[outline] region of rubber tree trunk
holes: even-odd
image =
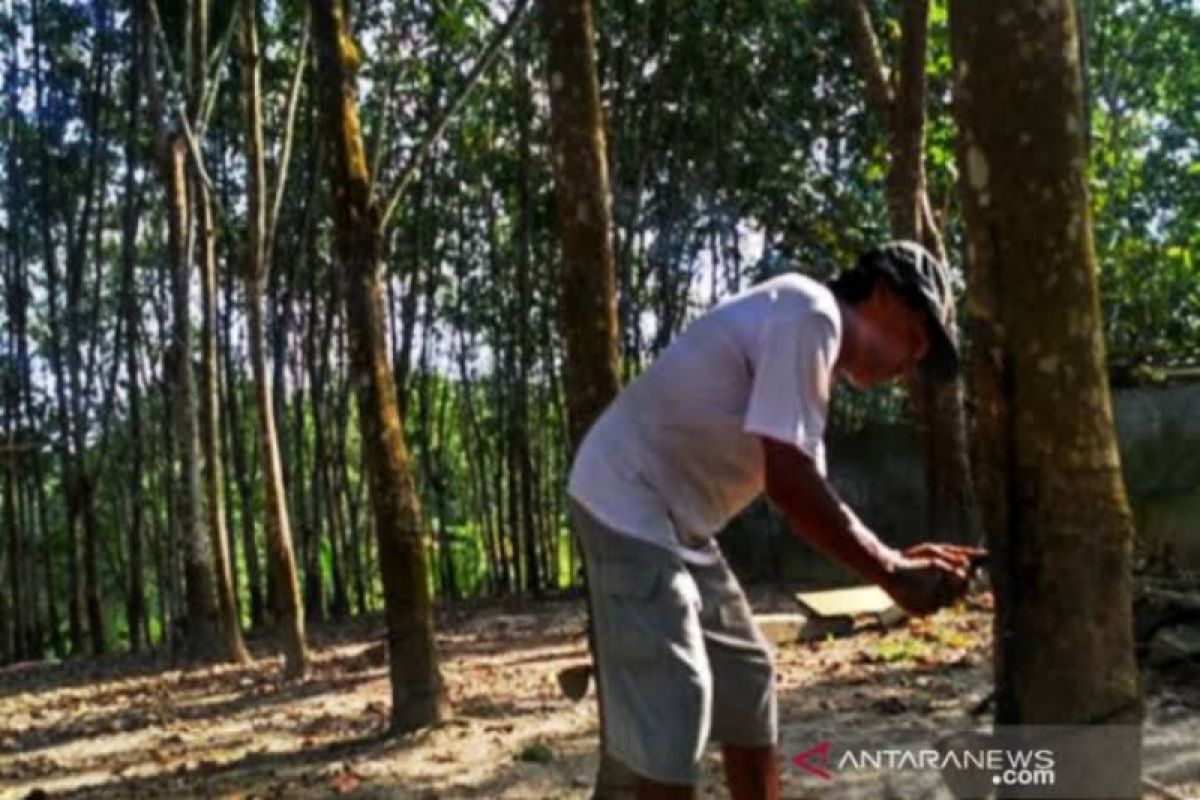
[[[839,3],[851,36],[853,62],[864,84],[867,103],[887,131],[889,160],[885,191],[891,232],[894,237],[919,241],[944,263],[948,263],[945,246],[929,207],[924,164],[924,143],[929,0],[905,0],[902,9],[902,35],[896,79],[890,83],[865,0]],[[934,540],[975,543],[980,536],[977,503],[971,478],[965,407],[965,383],[961,378],[947,384],[930,384],[911,377],[906,383],[922,448],[926,479],[927,534]]]
[[[978,483],[992,556],[996,600],[995,665],[998,722],[1008,724],[1140,724],[1139,680],[1134,658],[1131,612],[1131,553],[1133,526],[1122,478],[1107,377],[1088,198],[1082,100],[1074,4],[1019,0],[1005,4],[957,2],[950,7],[960,174],[968,248],[969,323],[972,336],[972,375],[978,398]]]
[[[318,66],[319,102],[328,145],[328,164],[338,254],[346,276],[346,319],[349,326],[351,371],[358,398],[358,414],[384,590],[393,702],[392,725],[398,733],[438,722],[449,710],[435,648],[422,515],[397,404],[394,380],[388,364],[382,282],[380,276],[383,236],[379,226],[381,210],[373,197],[359,123],[354,69],[358,56],[343,7],[337,0],[311,0]]]
[[[257,409],[259,458],[264,486],[269,577],[269,600],[273,614],[273,623],[283,651],[285,673],[292,677],[304,676],[308,666],[304,612],[301,601],[275,414],[276,405],[265,353],[264,290],[269,269],[266,241],[266,183],[263,149],[259,54],[257,32],[257,2],[246,0],[243,6],[243,45],[249,175],[248,186],[248,230],[245,271],[248,337]]]
[[[543,7],[544,34],[548,45],[552,156],[561,247],[562,326],[566,343],[565,380],[569,437],[573,453],[591,425],[619,391],[614,260],[610,236],[609,186],[605,156],[606,148],[595,61],[591,0],[545,0]],[[602,751],[593,795],[598,798],[631,796],[636,777],[620,762],[608,756],[603,740],[603,697],[599,697]],[[589,646],[594,652],[594,638],[589,607]]]
[[[203,477],[206,521],[211,543],[221,629],[229,659],[239,663],[247,663],[250,659],[242,637],[231,567],[225,513],[225,496],[223,484],[220,441],[219,392],[217,326],[217,275],[214,231],[210,198],[206,189],[197,180],[196,203],[198,223],[202,309],[201,344],[202,379],[200,411],[200,430],[204,462]]]
[[[127,528],[128,566],[126,578],[126,615],[130,649],[136,653],[146,644],[143,637],[147,613],[144,582],[143,555],[143,534],[144,524],[142,416],[141,407],[141,385],[138,364],[138,353],[141,325],[137,299],[136,248],[139,223],[140,197],[137,191],[137,156],[133,136],[126,143],[121,253],[122,274],[121,309],[125,326],[124,358],[129,406],[129,462],[128,486],[131,513]],[[130,42],[134,62],[129,79],[127,112],[131,131],[136,131],[140,118],[142,51],[138,43],[142,30],[136,20],[131,29]]]
[[[252,478],[252,468],[248,460],[243,432],[241,389],[232,356],[232,316],[234,275],[230,272],[225,286],[226,312],[223,317],[224,333],[223,337],[225,380],[224,385],[225,415],[229,425],[229,449],[239,509],[239,520],[249,599],[251,628],[258,628],[265,624],[262,581],[258,552],[255,517],[256,506]]]
[[[262,284],[252,279],[247,282],[248,336],[254,382],[258,429],[259,460],[264,487],[268,561],[272,590],[269,594],[273,616],[285,657],[285,670],[292,676],[302,675],[307,669],[307,654],[303,607],[300,596],[296,563],[287,505],[274,411],[273,388],[266,360]]]
[[[223,645],[218,616],[216,578],[211,541],[201,522],[201,497],[195,393],[191,362],[191,321],[189,296],[188,199],[186,175],[187,146],[183,133],[176,132],[168,139],[165,168],[168,190],[168,245],[171,264],[173,389],[173,432],[177,467],[177,529],[182,537],[187,621],[184,646],[190,656],[200,658],[222,652]]]
[[[8,563],[8,586],[0,592],[0,601],[11,592],[11,604],[7,609],[0,605],[0,610],[4,615],[4,627],[0,629],[0,664],[10,660],[21,660],[27,656],[24,650],[24,630],[26,625],[22,568],[24,559],[22,545],[23,531],[18,516],[17,485],[14,466],[17,462],[16,458],[5,453],[10,459],[3,469],[3,489],[0,506],[3,510],[0,514],[7,537]],[[4,444],[15,449],[15,440],[10,429],[6,429],[4,439],[0,439]],[[2,647],[11,642],[11,648]],[[11,630],[7,627],[11,622]]]

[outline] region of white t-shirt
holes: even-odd
[[[719,555],[712,536],[764,489],[764,460],[760,435],[794,445],[810,456],[822,474],[826,471],[823,438],[834,365],[841,342],[842,324],[837,302],[826,286],[796,273],[775,277],[719,304],[689,326],[642,375],[625,388],[591,428],[577,454],[570,476],[569,493],[599,520],[621,533],[671,549],[692,563],[711,563]]]

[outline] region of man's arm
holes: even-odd
[[[797,448],[762,436],[765,460],[766,492],[770,500],[783,511],[797,533],[814,546],[848,566],[866,580],[882,585],[901,560],[899,553],[880,542],[839,497],[819,473],[811,458]]]
[[[795,532],[816,547],[849,567],[865,579],[882,587],[905,609],[914,613],[927,613],[953,601],[966,592],[970,561],[983,552],[975,549],[948,545],[922,544],[901,553],[883,544],[838,496],[817,470],[811,458],[794,446],[761,436],[764,450],[767,495],[787,516]]]

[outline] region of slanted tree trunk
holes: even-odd
[[[618,393],[618,336],[616,318],[615,275],[610,235],[609,187],[605,157],[605,138],[596,71],[591,0],[545,0],[543,23],[548,45],[552,156],[561,247],[562,322],[566,344],[565,379],[570,450],[575,452],[589,427]],[[628,768],[607,754],[602,737],[600,762],[594,794],[599,798],[626,796],[633,790],[634,778]],[[589,645],[594,652],[594,633],[589,621]],[[603,700],[600,696],[601,734],[603,738]]]
[[[209,534],[220,627],[225,643],[225,657],[240,663],[248,662],[249,658],[241,635],[231,569],[224,509],[225,500],[221,470],[217,325],[217,276],[214,221],[209,188],[199,175],[200,165],[192,163],[192,199],[196,225],[197,251],[201,290],[201,388],[199,407],[199,434],[205,463],[202,472],[206,529]],[[192,19],[191,26],[189,117],[196,121],[201,117],[200,105],[207,92],[206,74],[208,55],[209,0],[191,0]]]
[[[435,650],[422,516],[397,405],[395,384],[388,364],[382,289],[380,276],[383,241],[380,206],[373,196],[358,119],[355,68],[358,57],[344,6],[337,0],[311,0],[318,65],[319,96],[328,147],[330,189],[333,200],[336,239],[339,258],[346,272],[346,320],[350,329],[352,378],[357,390],[359,417],[383,581],[389,646],[393,729],[404,732],[439,720],[449,709]]]
[[[995,665],[998,722],[1009,724],[1141,724],[1138,676],[1134,660],[1131,603],[1132,520],[1123,485],[1107,380],[1086,180],[1086,159],[1074,4],[1021,0],[1000,4],[957,1],[950,6],[959,158],[968,248],[969,323],[972,334],[972,374],[978,398],[978,482],[993,561],[996,596]],[[1126,768],[1137,771],[1137,747],[1131,747]]]
[[[257,0],[245,0],[243,8],[244,66],[249,174],[248,189],[249,223],[245,268],[248,338],[259,424],[258,435],[260,462],[265,491],[268,558],[271,579],[269,595],[285,658],[285,671],[292,676],[302,676],[307,670],[308,660],[303,607],[301,602],[276,424],[273,391],[266,361],[263,289],[267,282],[270,268],[267,224],[266,181],[264,161],[257,30]],[[284,173],[281,168],[277,183]]]
[[[164,95],[158,77],[157,15],[149,0],[142,0],[134,10],[148,34],[145,38],[147,91],[155,133],[155,153],[166,194],[170,303],[170,350],[171,392],[167,405],[173,417],[166,444],[171,453],[167,463],[179,471],[171,478],[176,494],[168,509],[174,523],[168,528],[184,552],[186,623],[178,632],[184,651],[193,658],[238,659],[240,631],[234,637],[229,631],[237,626],[236,612],[222,616],[222,582],[228,583],[228,567],[218,562],[218,551],[226,547],[220,505],[214,509],[219,525],[206,526],[201,518],[203,490],[199,462],[200,441],[193,371],[190,290],[194,230],[199,233],[203,260],[210,261],[211,201],[198,146],[189,148],[189,132],[199,120],[207,51],[207,0],[194,0],[183,7],[186,46],[183,71],[187,103],[186,116],[168,122]],[[169,54],[162,59],[172,83],[176,77]],[[174,571],[173,546],[165,552],[169,574]],[[206,389],[215,364],[205,367]],[[215,468],[216,448],[207,448]],[[174,594],[175,581],[169,579],[170,593]],[[219,490],[219,473],[214,473]]]

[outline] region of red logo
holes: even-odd
[[[828,779],[832,777],[832,773],[826,769],[829,765],[830,742],[826,741],[795,756],[792,760],[794,765],[817,777]]]

